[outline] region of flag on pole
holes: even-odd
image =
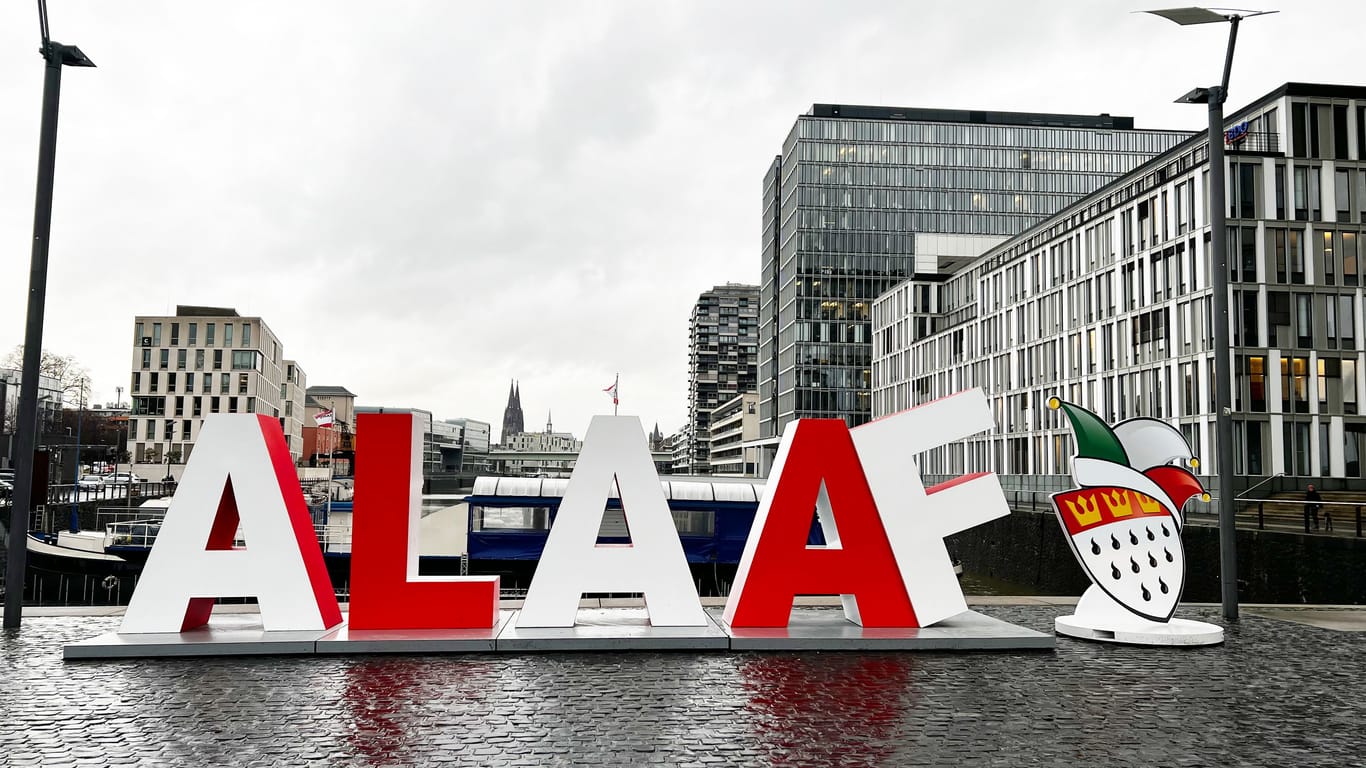
[[[332,426],[335,420],[334,415],[334,411],[331,409],[326,409],[319,411],[314,417],[317,427]]]
[[[603,390],[611,395],[615,409],[619,401],[619,373],[614,380],[613,384]]]

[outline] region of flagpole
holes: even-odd
[[[614,416],[618,415],[619,385],[619,371],[614,378],[614,390],[613,394],[614,406]]]
[[[330,525],[330,518],[333,490],[333,472],[335,448],[333,442],[333,435],[336,419],[334,398],[329,398],[329,409],[332,421],[328,426],[327,440],[328,454],[328,464],[329,474],[327,488],[327,496],[325,518],[325,523]]]

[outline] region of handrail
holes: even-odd
[[[1284,477],[1286,473],[1283,472],[1277,473],[1244,490],[1243,494],[1246,494],[1259,487],[1274,480],[1279,477]],[[1243,495],[1235,496],[1235,501],[1242,500],[1255,500]]]

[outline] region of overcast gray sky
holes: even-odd
[[[129,378],[133,316],[172,312],[176,303],[230,306],[265,319],[314,384],[345,385],[366,405],[414,406],[500,424],[510,378],[520,379],[527,427],[538,427],[552,410],[556,428],[582,435],[592,414],[612,412],[605,388],[621,372],[622,411],[673,432],[686,420],[688,314],[698,294],[721,282],[758,282],[761,178],[797,115],[817,102],[1133,115],[1141,128],[1201,129],[1205,110],[1171,103],[1189,88],[1218,82],[1226,25],[1183,28],[1132,9],[1164,6],[1097,0],[1058,2],[426,2],[131,2],[51,0],[52,37],[81,47],[99,67],[64,71],[44,347],[76,357],[94,373],[94,401],[107,401]],[[0,353],[23,340],[42,81],[35,3],[18,0],[0,7]],[[1234,109],[1289,80],[1366,84],[1361,56],[1366,3],[1297,1],[1242,26],[1230,97]]]

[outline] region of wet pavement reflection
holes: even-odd
[[[7,692],[0,700],[0,765],[334,766],[785,765],[1102,765],[1111,768],[1163,765],[1360,765],[1366,633],[1340,632],[1247,615],[1222,647],[1186,650],[1124,647],[1061,639],[1054,653],[636,653],[184,659],[65,663],[60,646],[114,628],[117,618],[31,618],[19,634],[0,632],[0,674]],[[1056,612],[1040,605],[990,608],[990,615],[1036,629],[1047,629]],[[1193,608],[1183,615],[1217,622],[1217,609]]]
[[[747,709],[752,718],[752,737],[779,764],[789,764],[796,761],[846,765],[888,765],[909,702],[915,698],[915,657],[908,655],[811,654],[750,657],[741,661],[740,672],[749,697]]]

